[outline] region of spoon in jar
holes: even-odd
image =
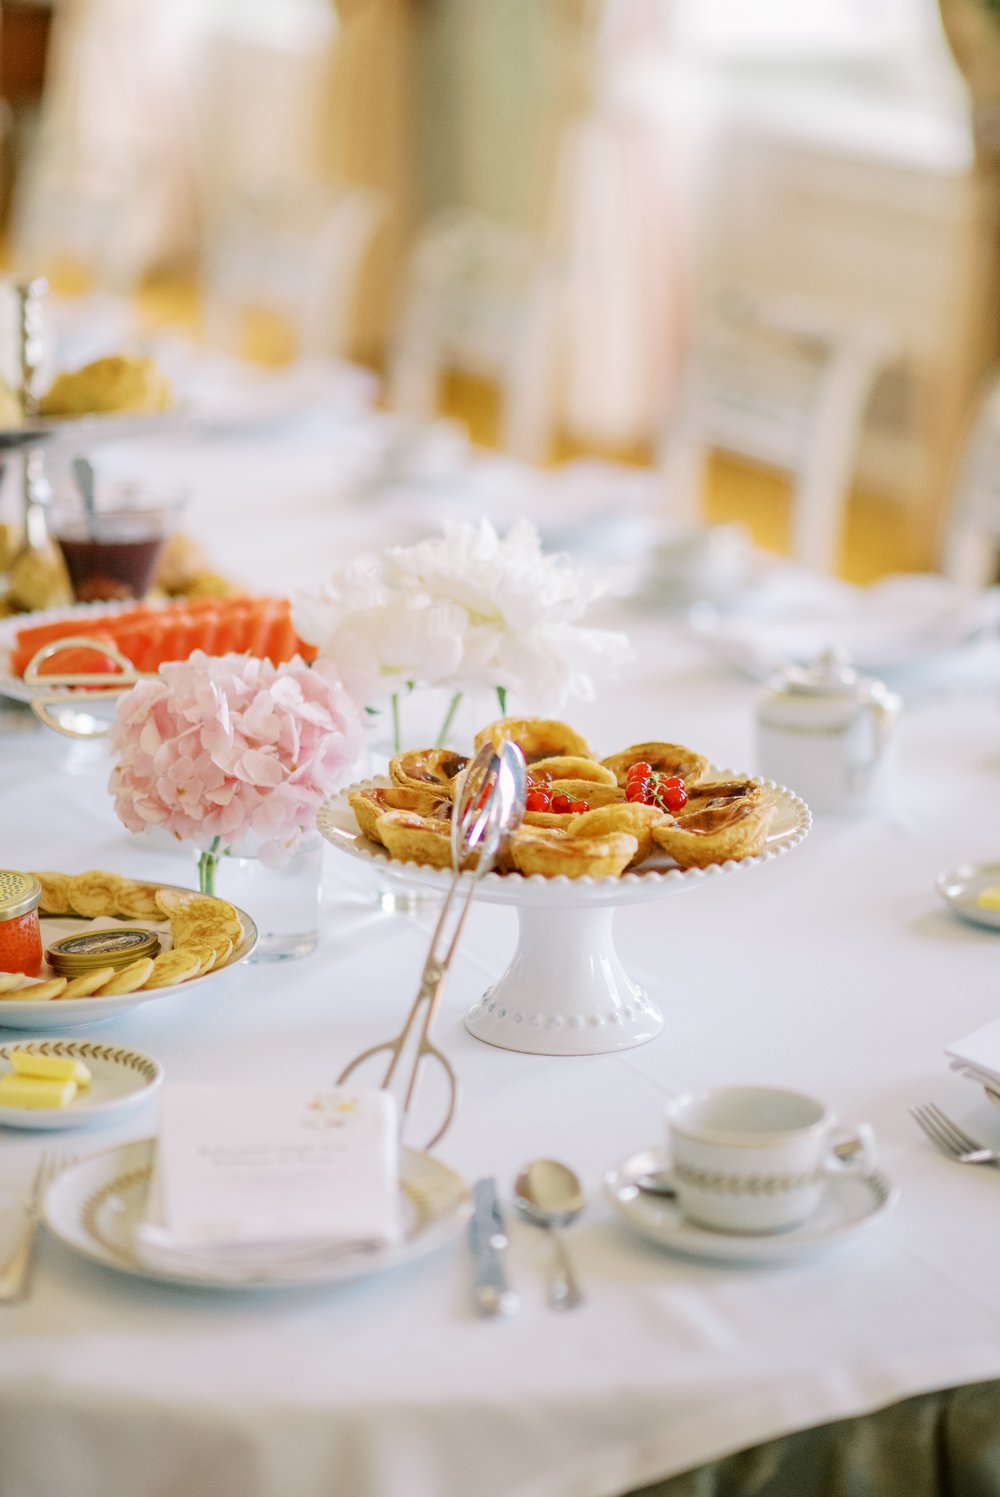
[[[555,1254],[553,1273],[549,1289],[549,1303],[554,1309],[565,1310],[579,1305],[584,1299],[562,1238],[557,1229],[572,1222],[584,1208],[585,1198],[580,1181],[572,1170],[558,1161],[542,1159],[528,1164],[517,1177],[514,1188],[516,1208],[526,1220],[548,1231],[554,1244]]]

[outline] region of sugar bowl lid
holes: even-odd
[[[818,697],[856,697],[864,690],[868,683],[850,663],[843,651],[830,647],[809,664],[792,664],[779,673],[771,683],[772,690],[782,694]]]

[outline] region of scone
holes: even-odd
[[[116,355],[97,360],[78,370],[60,374],[39,404],[42,416],[69,416],[97,413],[163,411],[171,405],[170,386],[151,358]]]

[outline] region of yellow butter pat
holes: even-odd
[[[90,1086],[91,1072],[83,1062],[70,1058],[39,1054],[27,1049],[17,1049],[10,1053],[9,1058],[16,1074],[60,1081],[72,1080],[80,1087]]]
[[[978,895],[976,902],[979,907],[990,910],[1000,912],[1000,882],[983,889]]]
[[[71,1079],[63,1080],[27,1076],[10,1073],[0,1078],[0,1106],[30,1109],[63,1109],[76,1097],[77,1083]]]

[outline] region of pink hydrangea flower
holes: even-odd
[[[304,832],[312,828],[317,807],[346,782],[362,747],[360,711],[335,677],[309,669],[299,657],[276,667],[268,661],[236,654],[212,658],[197,650],[186,661],[163,664],[155,679],[143,680],[120,698],[110,741],[117,757],[109,785],[120,821],[134,833],[159,825],[181,840],[222,850],[238,846],[274,864],[293,853]]]

